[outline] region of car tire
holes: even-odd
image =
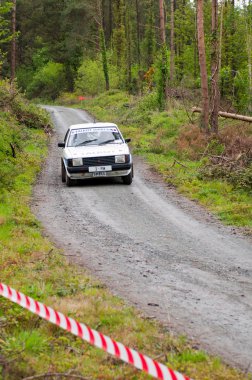
[[[61,160],[61,174],[62,182],[65,183],[66,181],[66,171],[65,166],[63,160]]]
[[[66,185],[69,187],[73,185],[74,184],[74,180],[72,180],[67,174],[66,176]]]
[[[123,183],[127,185],[131,185],[133,178],[133,167],[131,171],[128,175],[122,177]]]

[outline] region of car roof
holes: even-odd
[[[93,128],[110,127],[114,127],[118,128],[116,124],[107,122],[98,122],[96,123],[87,123],[71,125],[69,128],[70,130],[75,129],[80,129]]]

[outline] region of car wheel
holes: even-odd
[[[66,185],[69,187],[73,185],[74,184],[74,180],[72,180],[67,174],[66,176]]]
[[[63,160],[61,160],[61,174],[62,182],[65,183],[66,181],[66,171],[65,166]]]
[[[130,185],[132,183],[133,177],[133,172],[131,169],[131,172],[127,175],[122,177],[123,183],[127,185]]]

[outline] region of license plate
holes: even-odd
[[[112,170],[112,166],[97,166],[95,167],[89,167],[89,172],[103,172],[110,171]]]
[[[107,174],[105,171],[103,172],[93,172],[93,177],[105,177]]]

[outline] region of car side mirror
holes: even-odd
[[[64,148],[65,147],[65,143],[63,142],[59,143],[58,142],[58,147],[60,147]]]
[[[125,141],[127,143],[131,142],[131,138],[126,138]]]

